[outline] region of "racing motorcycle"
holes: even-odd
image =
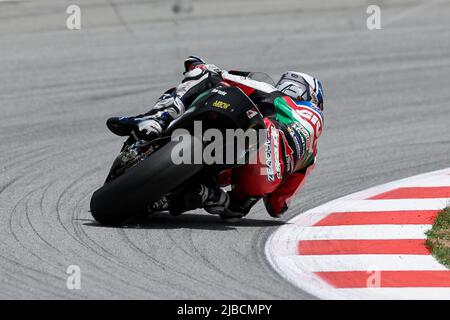
[[[210,141],[205,141],[195,130],[195,123],[200,121],[202,133],[209,129],[218,129],[224,136],[227,129],[257,130],[265,129],[263,117],[258,108],[242,90],[234,86],[218,86],[199,95],[182,116],[173,121],[160,137],[152,141],[142,141],[133,131],[124,143],[119,155],[115,158],[104,184],[92,194],[90,205],[90,212],[96,221],[105,225],[119,225],[133,217],[154,212],[169,211],[173,216],[189,210],[184,205],[184,195],[196,185],[200,183],[206,185],[217,184],[220,174],[239,165],[247,163],[252,155],[258,150],[261,138],[253,144],[247,141],[243,149],[232,154],[233,162],[207,164],[203,161],[186,161],[178,164],[173,161],[173,155],[182,150],[192,157],[201,154]],[[270,77],[262,73],[235,72],[240,76],[251,79],[273,83]],[[182,129],[183,136],[174,135]],[[222,150],[225,154],[228,149],[224,145]]]

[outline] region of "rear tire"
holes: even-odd
[[[164,195],[181,185],[196,174],[203,168],[203,164],[174,164],[172,160],[172,149],[178,144],[183,143],[183,150],[190,148],[192,156],[196,152],[202,152],[202,143],[198,140],[194,144],[194,137],[189,137],[180,141],[171,141],[119,177],[107,183],[93,193],[90,203],[91,214],[97,222],[106,225],[119,225],[130,218],[146,211],[149,204],[158,200]]]

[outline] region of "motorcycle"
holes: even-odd
[[[183,203],[184,195],[196,185],[200,183],[206,185],[217,184],[221,173],[247,163],[252,155],[258,150],[261,138],[254,143],[246,142],[242,150],[230,154],[233,160],[221,163],[207,163],[203,160],[178,162],[173,158],[181,149],[184,156],[190,156],[191,160],[203,152],[210,142],[202,138],[207,129],[217,129],[225,136],[227,130],[253,130],[257,131],[265,129],[263,116],[258,108],[242,90],[235,86],[218,86],[203,93],[189,106],[184,114],[170,124],[160,137],[152,141],[141,141],[133,131],[124,143],[119,155],[115,158],[104,184],[92,194],[89,210],[96,221],[105,225],[119,225],[133,217],[154,212],[168,211],[174,215],[190,210]],[[268,76],[262,73],[249,73],[235,72],[236,75],[260,81],[272,82]],[[225,140],[221,151],[225,159],[230,152]],[[199,135],[197,123],[201,123],[201,132]]]

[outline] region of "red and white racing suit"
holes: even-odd
[[[264,199],[265,207],[271,216],[278,217],[288,209],[289,202],[305,183],[307,177],[315,166],[315,159],[317,152],[317,142],[323,128],[323,118],[321,110],[308,101],[296,101],[278,91],[267,84],[260,85],[257,81],[250,81],[246,79],[238,79],[232,75],[232,81],[226,72],[223,76],[227,83],[240,87],[258,106],[265,116],[264,120],[267,130],[267,135],[265,143],[259,150],[256,163],[249,164],[233,169],[228,181],[232,186],[231,195],[235,202],[240,203],[239,207],[246,213],[260,198]]]
[[[237,74],[224,71],[219,73],[216,67],[211,68],[204,64],[191,65],[185,73],[186,77],[178,87],[168,91],[174,98],[182,102],[183,110],[201,93],[208,89],[218,85],[227,85],[239,87],[258,107],[263,114],[267,130],[267,140],[258,152],[263,153],[254,164],[248,164],[223,173],[220,178],[220,186],[232,185],[230,209],[246,214],[257,201],[263,198],[267,210],[271,216],[278,217],[288,209],[289,201],[301,188],[305,182],[307,177],[315,166],[315,159],[317,151],[317,141],[323,130],[323,112],[309,101],[296,101],[285,95],[269,84],[253,80]]]

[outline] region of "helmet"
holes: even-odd
[[[283,74],[280,79],[276,85],[277,89],[290,97],[296,100],[305,100],[311,102],[322,110],[323,110],[323,90],[321,82],[317,79],[309,75],[303,73],[288,71]]]
[[[186,58],[184,62],[185,72],[187,72],[193,69],[195,66],[203,64],[206,64],[206,62],[201,58],[197,56],[192,55],[187,58]]]

